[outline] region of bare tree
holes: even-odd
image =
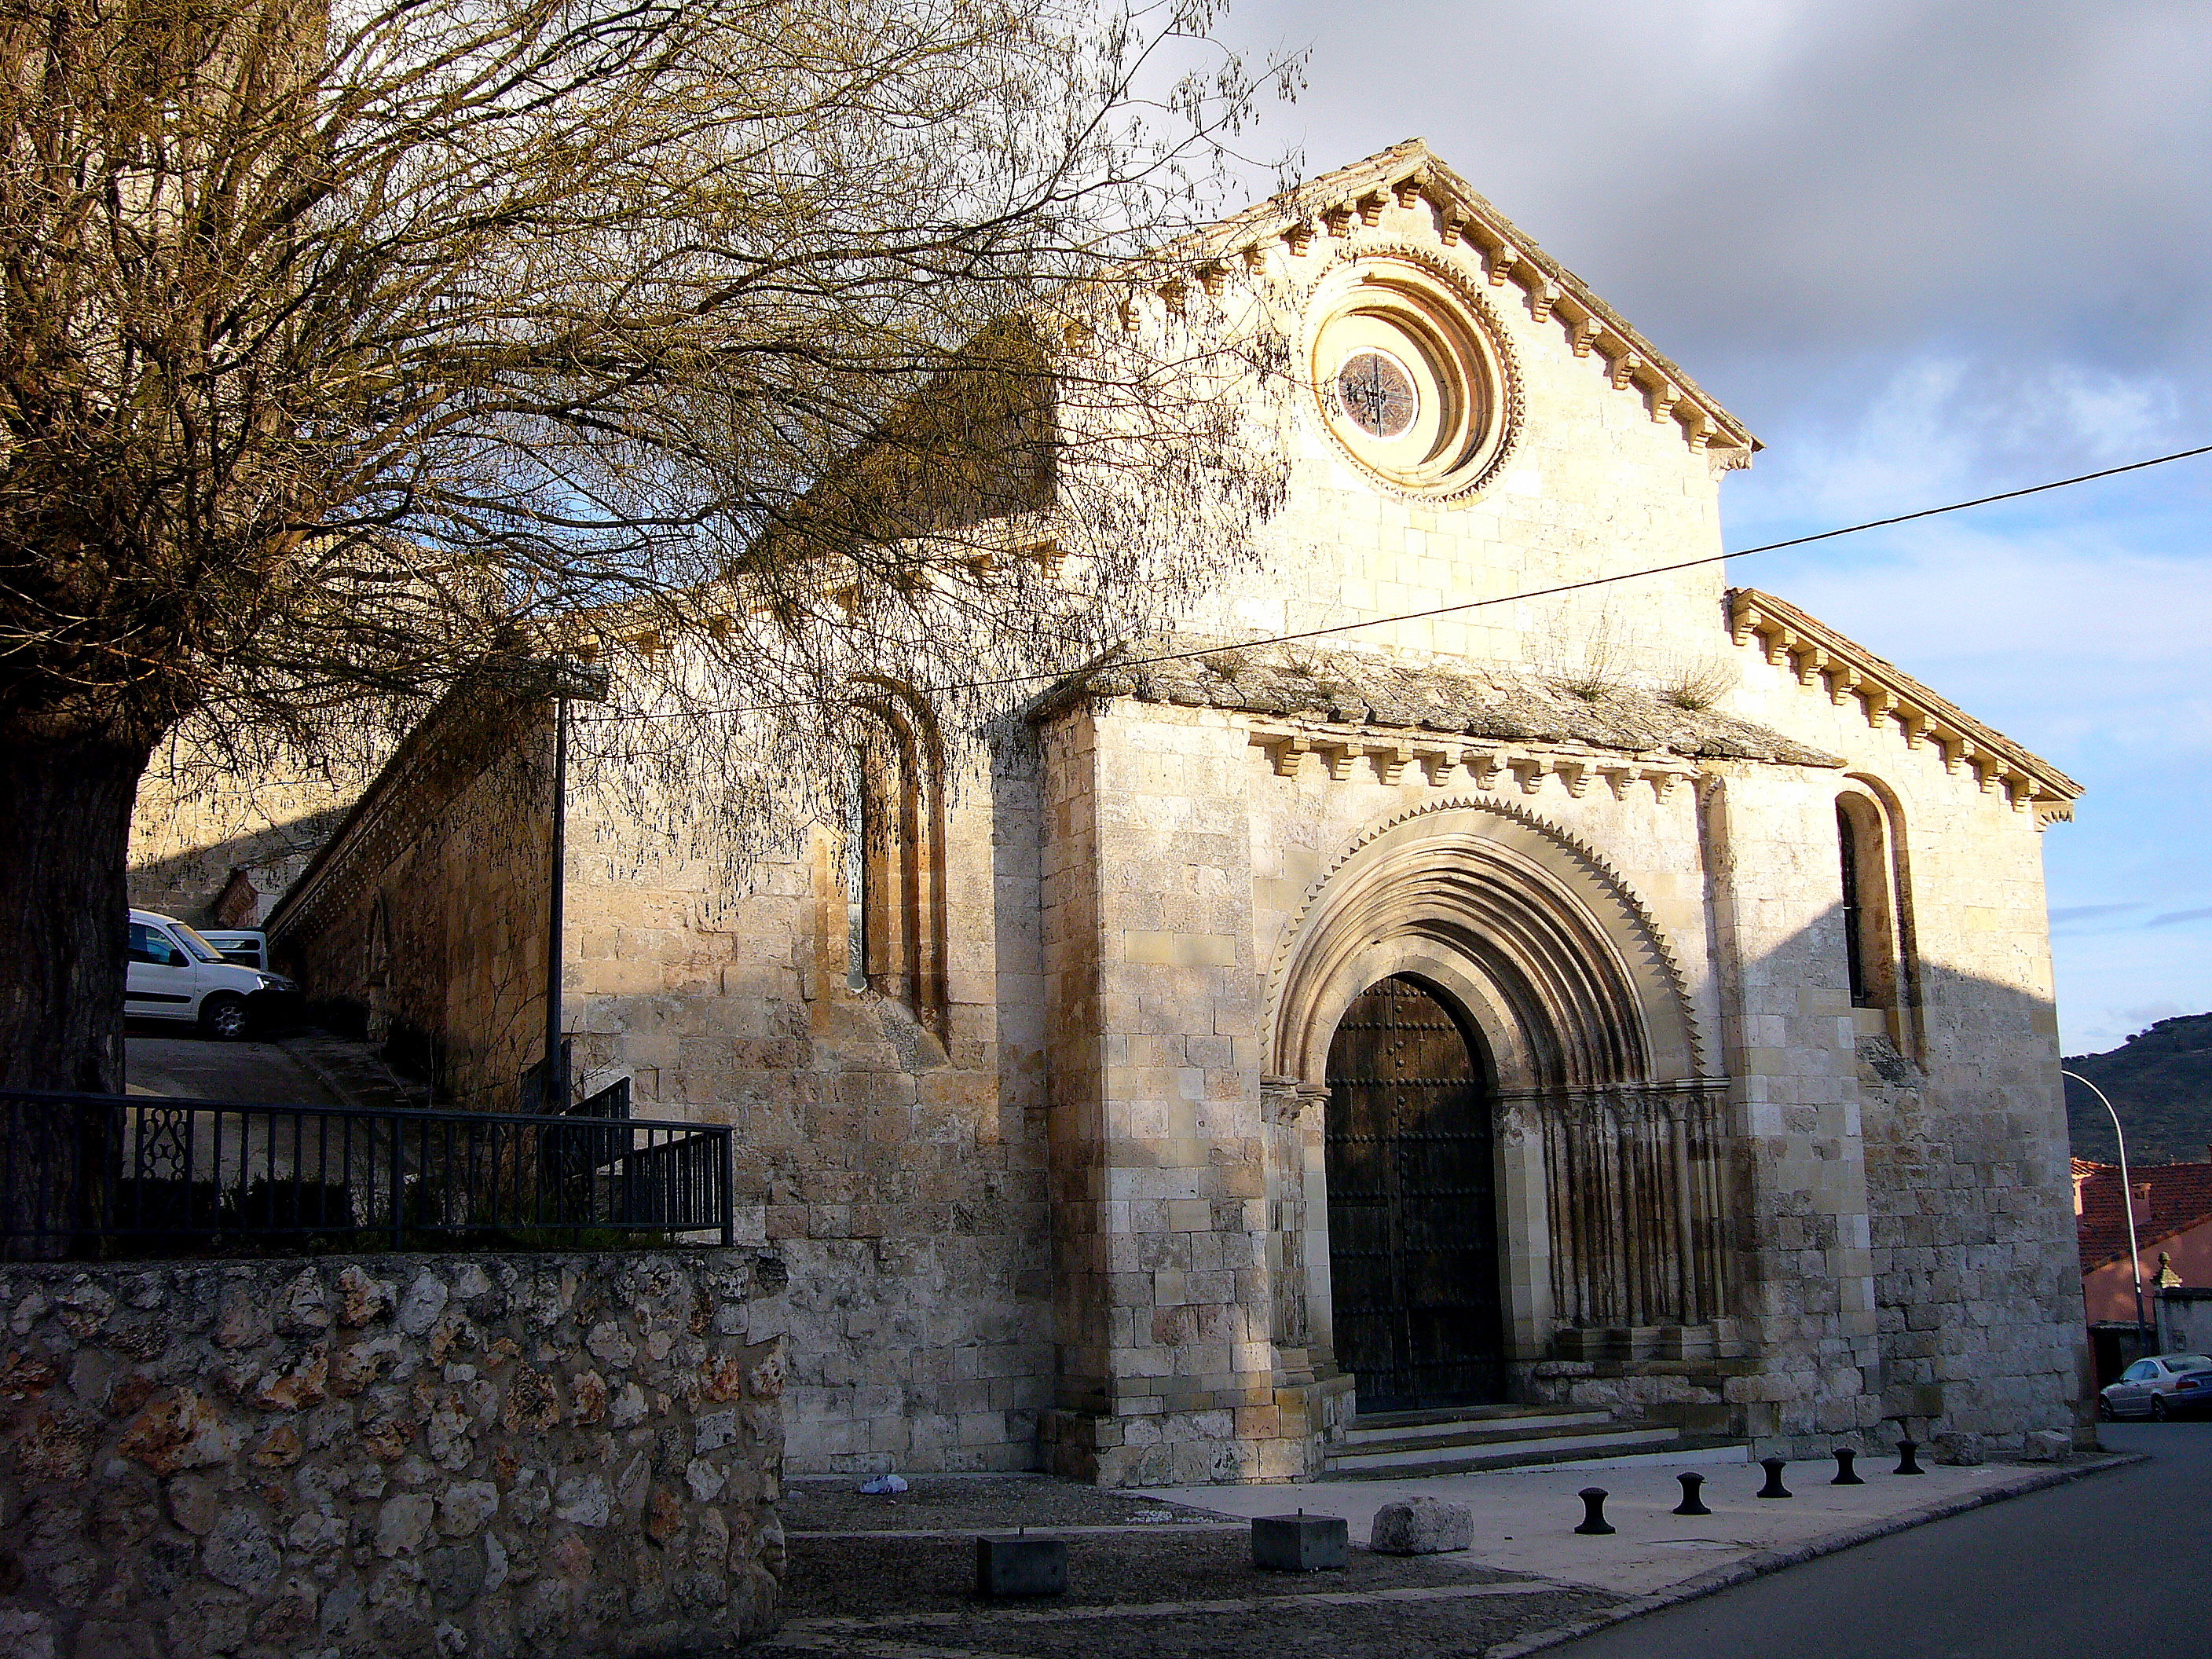
[[[739,720],[743,741],[681,748],[727,760],[731,817],[777,797],[862,672],[937,689],[969,726],[1017,695],[1018,679],[1103,646],[1243,546],[1279,495],[1283,463],[1251,388],[1278,367],[1257,294],[1187,302],[1159,249],[1206,215],[1255,77],[1210,43],[1211,0],[1116,12],[1061,0],[0,0],[0,1085],[112,1089],[118,1079],[125,842],[137,784],[157,746],[222,765],[270,750],[358,761],[436,698],[481,680],[526,688],[550,651],[620,655],[624,665],[602,756],[647,775],[670,763],[653,730]]]

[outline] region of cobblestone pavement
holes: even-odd
[[[1301,1576],[1261,1571],[1251,1566],[1247,1525],[1182,1505],[1043,1479],[923,1479],[901,1497],[862,1498],[847,1483],[794,1482],[783,1505],[790,1551],[787,1620],[782,1632],[748,1650],[763,1656],[828,1654],[844,1659],[972,1659],[986,1655],[1060,1659],[1267,1659],[1309,1655],[1339,1659],[1402,1659],[1407,1653],[1473,1657],[1520,1632],[1587,1619],[1622,1598],[1525,1574],[1501,1571],[1459,1555],[1394,1559],[1355,1547],[1346,1569]],[[973,1595],[974,1537],[980,1531],[1010,1531],[1026,1525],[1069,1540],[1069,1592],[1048,1601],[983,1602]]]

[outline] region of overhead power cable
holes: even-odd
[[[1495,605],[1536,599],[1748,557],[2064,489],[2212,453],[2212,443],[2089,472],[1742,549],[1543,587],[1276,635],[1112,659],[1092,665],[1099,669],[1123,670],[1272,645],[1296,642],[1397,623],[1428,619]],[[920,689],[921,695],[1002,688],[1061,679],[1077,669],[1021,674],[949,683]],[[583,717],[604,720],[684,719],[712,714],[744,714],[800,705],[792,702],[731,708]]]

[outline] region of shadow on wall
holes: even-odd
[[[142,858],[140,825],[136,823],[127,877],[130,903],[197,925],[220,925],[211,908],[236,871],[276,872],[276,878],[264,890],[271,898],[277,896],[342,823],[349,806],[342,804],[270,821],[259,829],[240,830],[210,841]],[[184,809],[172,807],[167,829],[172,834]]]

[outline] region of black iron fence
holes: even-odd
[[[560,1115],[225,1103],[192,1099],[0,1091],[0,1244],[18,1258],[266,1250],[562,1247],[711,1234],[726,1245],[732,1240],[732,1132],[728,1127],[630,1118],[627,1088],[606,1091]]]

